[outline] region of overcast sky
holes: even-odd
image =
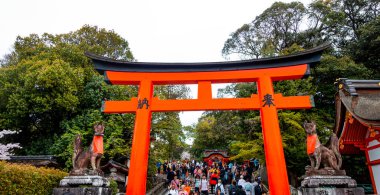
[[[229,36],[233,32],[244,24],[250,22],[276,1],[272,0],[141,0],[130,1],[126,0],[112,0],[106,1],[92,0],[4,0],[0,2],[0,56],[9,53],[17,36],[26,36],[32,33],[41,34],[45,32],[53,34],[65,33],[76,30],[86,24],[94,25],[109,30],[113,30],[128,41],[134,57],[141,62],[192,62],[215,61],[224,61],[221,52],[224,42]],[[180,114],[183,125],[189,125],[196,122],[202,112],[188,112]],[[301,0],[306,6],[312,0]],[[291,0],[283,0],[283,2],[291,2]],[[216,89],[214,89],[213,95],[216,95]]]

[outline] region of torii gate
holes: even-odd
[[[313,96],[298,96],[284,97],[280,94],[274,94],[272,81],[300,79],[310,74],[310,66],[320,61],[321,54],[329,45],[326,44],[292,55],[241,61],[193,63],[165,63],[131,62],[115,60],[89,53],[85,54],[93,60],[96,70],[104,75],[106,82],[117,85],[139,85],[138,96],[128,101],[105,101],[101,110],[105,113],[136,113],[133,137],[129,175],[127,189],[127,195],[141,195],[146,193],[146,182],[150,141],[151,112],[208,110],[260,110],[267,170],[270,190],[272,195],[283,194],[290,194],[287,172],[278,120],[277,109],[307,109],[314,106]],[[257,82],[258,94],[252,94],[250,98],[228,98],[212,99],[211,83],[230,83],[232,82]],[[164,85],[166,84],[198,84],[198,99],[172,100],[161,100],[153,96],[153,85]]]

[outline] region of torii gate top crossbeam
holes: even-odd
[[[257,69],[272,68],[291,66],[302,64],[307,64],[312,65],[315,63],[319,62],[321,54],[324,50],[330,46],[329,44],[322,44],[322,45],[294,54],[283,56],[238,61],[216,62],[181,63],[168,63],[146,62],[133,62],[116,60],[87,52],[86,55],[93,60],[96,70],[102,74],[105,71],[130,72],[203,72],[224,71],[247,70]]]

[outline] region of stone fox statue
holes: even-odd
[[[100,161],[103,154],[103,142],[104,128],[104,124],[102,123],[97,123],[94,125],[94,129],[95,133],[92,142],[90,146],[87,150],[83,150],[82,146],[81,135],[77,135],[74,141],[74,151],[72,159],[73,166],[73,170],[71,171],[70,175],[85,175],[89,164],[91,164],[92,170],[93,168],[94,173],[97,172],[97,174],[102,174],[102,171],[100,169]]]
[[[326,168],[330,167],[336,170],[340,170],[342,164],[342,160],[341,156],[339,152],[338,144],[339,142],[337,137],[334,132],[330,137],[330,144],[327,148],[321,144],[318,138],[316,131],[316,124],[313,122],[309,123],[305,121],[303,125],[305,129],[307,136],[307,152],[311,162],[311,168],[317,170],[319,169],[321,164]]]

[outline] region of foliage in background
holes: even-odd
[[[112,191],[112,195],[116,195],[117,194],[119,189],[118,190],[118,185],[116,181],[113,179],[109,179],[110,183],[109,189],[110,187]]]
[[[358,31],[359,37],[356,42],[354,42],[350,49],[353,57],[357,61],[361,62],[376,72],[375,78],[380,78],[380,15],[374,20],[369,22],[361,27]]]
[[[65,172],[54,169],[46,168],[37,168],[33,166],[29,165],[19,164],[13,164],[0,161],[0,184],[0,192],[7,194],[52,194],[53,187],[58,187],[59,182],[63,177],[69,175]]]
[[[152,156],[152,152],[150,152],[150,156],[148,162],[148,167],[147,180],[146,187],[147,191],[148,191],[154,187],[156,185],[157,185],[155,176],[156,176],[157,171],[156,162],[158,161],[157,156],[153,155]]]
[[[179,112],[157,112],[152,114],[151,138],[153,138],[152,146],[150,154],[152,159],[162,162],[174,159],[180,159],[182,153],[187,147],[185,141],[186,137],[184,133],[183,128],[179,116]],[[185,99],[189,97],[189,87],[182,85],[159,85],[154,87],[154,95],[160,99]]]

